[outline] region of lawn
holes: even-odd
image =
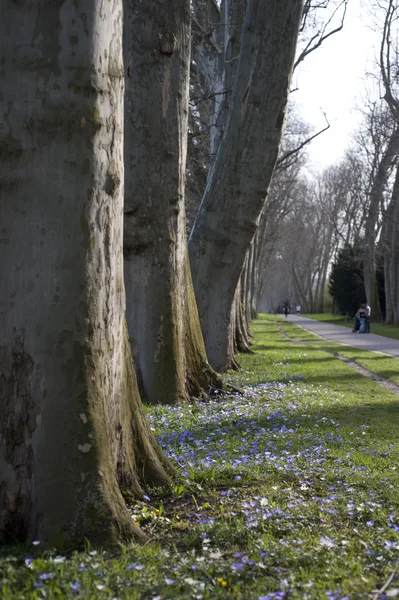
[[[308,331],[298,327],[290,321],[276,317],[277,321],[283,329],[287,337],[293,340],[308,344],[308,348],[323,350],[332,354],[337,353],[354,361],[379,377],[387,379],[399,385],[399,360],[386,355],[372,352],[358,348],[338,344],[321,338]]]
[[[327,313],[320,313],[316,314],[304,314],[303,316],[319,321],[340,325],[348,327],[352,329],[354,323],[352,318],[345,319],[345,317],[340,315],[335,315]],[[391,325],[387,325],[382,323],[377,323],[371,322],[371,333],[388,337],[394,339],[399,339],[399,327],[395,327]]]
[[[88,548],[63,555],[40,551],[40,539],[25,547],[5,549],[0,557],[0,597],[5,600],[47,598],[162,600],[167,599],[328,600],[399,597],[399,581],[394,571],[399,557],[399,445],[398,441],[399,397],[361,376],[320,346],[292,323],[283,325],[291,337],[303,341],[299,345],[282,335],[275,317],[263,316],[253,323],[254,353],[237,357],[243,370],[225,375],[226,379],[243,390],[224,398],[178,407],[147,407],[148,416],[162,446],[182,472],[182,480],[164,494],[148,489],[144,501],[131,503],[132,516],[149,535],[146,545],[125,544],[118,554]]]

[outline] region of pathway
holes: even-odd
[[[287,320],[324,339],[341,344],[385,354],[399,359],[399,340],[392,339],[374,334],[363,334],[353,333],[348,327],[317,321],[301,316],[290,314]]]

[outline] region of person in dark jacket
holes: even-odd
[[[359,329],[359,333],[365,333],[366,319],[366,306],[367,305],[363,304],[360,306],[359,313],[360,325]]]
[[[358,332],[360,327],[360,318],[359,314],[360,310],[359,310],[355,313],[354,320],[354,326],[352,330],[354,332]]]

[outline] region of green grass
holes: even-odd
[[[373,373],[378,376],[390,380],[399,386],[399,360],[383,354],[339,344],[322,339],[312,333],[305,330],[286,320],[277,318],[277,320],[283,328],[286,334],[290,338],[309,343],[312,348],[325,350],[330,353],[338,353],[352,360]]]
[[[0,595],[1,599],[80,598],[233,600],[237,599],[354,599],[373,598],[373,591],[382,587],[394,569],[399,550],[398,445],[399,398],[357,373],[322,348],[320,340],[290,323],[281,322],[289,337],[304,341],[299,345],[281,335],[276,317],[262,316],[253,323],[255,353],[237,357],[243,369],[225,377],[244,391],[224,399],[178,407],[147,407],[149,418],[162,446],[183,473],[185,481],[166,494],[149,490],[148,500],[131,504],[132,516],[148,534],[147,545],[126,544],[117,555],[89,549],[60,557],[54,552],[40,552],[40,545],[3,550],[0,560]],[[387,591],[393,594],[399,583],[394,577]],[[363,350],[361,360],[374,361]]]
[[[344,317],[340,315],[336,315],[325,313],[319,313],[317,314],[304,314],[303,316],[319,321],[340,325],[353,329],[353,319],[349,317],[347,321]],[[371,322],[371,333],[372,333],[394,339],[399,339],[399,327],[395,327],[391,325],[384,324]]]

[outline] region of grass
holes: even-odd
[[[344,316],[324,313],[320,313],[318,314],[304,314],[303,316],[314,319],[315,320],[344,326],[353,329],[353,322],[352,318],[348,318],[346,321]],[[371,322],[371,333],[384,336],[393,339],[399,339],[399,327],[395,327],[391,325],[387,325],[382,323],[377,323]]]
[[[399,360],[386,355],[344,345],[342,345],[322,339],[308,331],[299,328],[291,322],[281,319],[277,319],[288,338],[308,343],[310,348],[324,350],[330,353],[338,353],[352,360],[373,373],[378,376],[389,380],[399,385]]]
[[[290,337],[304,340],[301,345],[284,338],[274,317],[263,316],[253,324],[255,354],[238,356],[243,370],[225,377],[244,391],[221,400],[178,407],[147,407],[148,415],[164,451],[175,461],[186,479],[166,495],[150,490],[144,501],[131,504],[132,517],[149,533],[147,545],[126,544],[118,555],[90,549],[65,556],[40,551],[40,543],[26,548],[6,549],[0,557],[0,596],[3,600],[57,598],[158,600],[175,599],[220,599],[273,600],[282,599],[333,600],[394,597],[398,593],[399,583],[394,576],[385,593],[376,594],[393,572],[399,553],[398,445],[399,398],[355,372],[325,350],[308,334],[291,323],[282,324]]]

